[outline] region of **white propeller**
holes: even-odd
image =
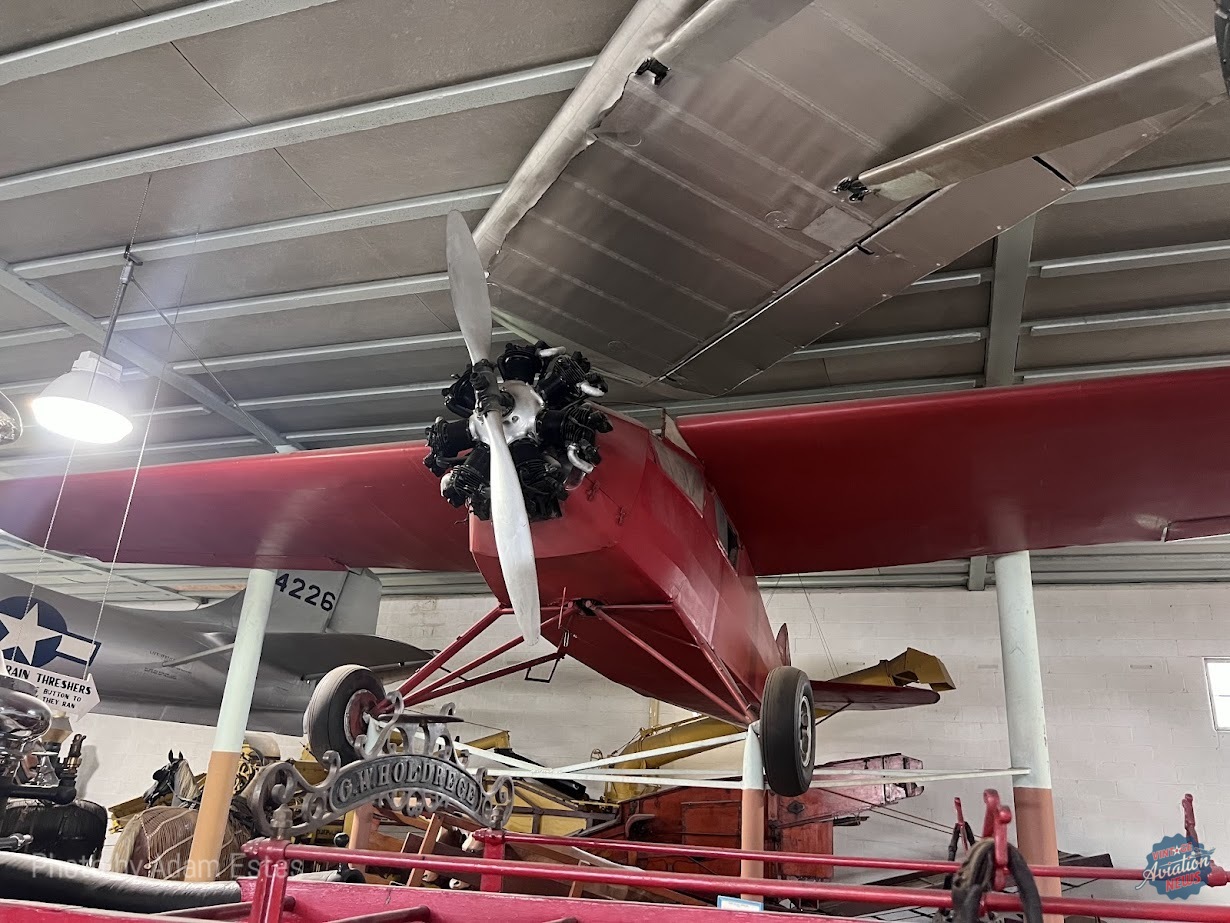
[[[490,452],[491,514],[500,565],[518,625],[526,642],[532,644],[539,640],[541,611],[531,531],[520,481],[503,431],[503,414],[498,407],[482,415]],[[446,253],[451,299],[472,364],[488,360],[491,340],[492,312],[483,266],[469,229],[460,213],[453,211],[448,214],[446,230]]]

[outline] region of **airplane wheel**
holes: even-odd
[[[765,686],[760,719],[760,732],[766,781],[770,789],[778,795],[790,797],[801,795],[810,788],[815,761],[814,699],[809,679],[804,672],[794,667],[782,666],[770,671]]]
[[[385,695],[384,686],[369,669],[356,665],[343,665],[335,668],[321,678],[310,699],[304,718],[304,734],[307,739],[308,748],[318,760],[323,760],[325,752],[335,750],[344,765],[360,758],[354,746],[356,737],[367,732],[364,718]]]

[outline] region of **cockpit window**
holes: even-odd
[[[720,499],[715,497],[715,512],[718,540],[732,566],[737,568],[740,546],[740,542],[736,531],[730,521]]]
[[[666,445],[655,435],[650,441],[658,464],[681,492],[703,513],[705,497],[705,482],[703,474],[698,465],[691,462],[681,453]]]

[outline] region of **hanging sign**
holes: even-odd
[[[13,662],[7,662],[8,675],[27,681],[36,687],[36,695],[53,710],[61,711],[77,716],[85,715],[98,705],[100,700],[92,675],[87,674],[84,679],[60,674],[41,668]]]

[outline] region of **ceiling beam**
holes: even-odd
[[[1018,375],[1024,382],[1038,382],[1082,379],[1108,376],[1140,374],[1173,371],[1183,371],[1207,368],[1218,368],[1230,366],[1230,354],[1222,353],[1198,356],[1173,357],[1148,360],[1132,360],[1083,365],[1031,369],[1019,371]]]
[[[1035,261],[1031,266],[1031,274],[1044,278],[1071,276],[1179,265],[1230,259],[1230,239],[1172,246],[1140,249]]]
[[[366,282],[246,297],[184,306],[174,309],[176,325],[211,322],[227,318],[244,317],[315,307],[401,297],[449,290],[447,273],[440,272],[413,276],[398,277]],[[117,322],[117,330],[129,330],[155,328],[165,325],[165,308],[161,314],[157,311],[135,312],[120,315]]]
[[[233,437],[217,437],[161,443],[149,443],[143,448],[139,445],[127,445],[96,448],[78,449],[73,455],[73,459],[115,458],[120,457],[188,452],[214,452],[235,449],[258,448],[266,444],[256,436],[237,436]],[[0,467],[18,467],[28,465],[45,466],[63,464],[70,457],[66,454],[22,455],[5,455],[0,455]]]
[[[359,402],[372,402],[431,394],[438,395],[453,382],[441,380],[351,389],[339,389],[316,392],[276,395],[258,398],[239,399],[232,405],[246,412],[319,406],[329,406]],[[160,417],[208,413],[209,409],[198,404],[186,404],[154,409],[134,416],[139,417],[151,416]],[[282,439],[287,443],[298,441],[288,434],[283,434]]]
[[[368,358],[372,356],[450,348],[464,348],[463,335],[458,332],[446,332],[299,348],[267,351],[195,360],[185,360],[172,363],[171,368],[184,374],[193,375],[330,360]],[[501,342],[516,338],[511,332],[498,327],[493,329],[492,342]]]
[[[165,361],[116,332],[111,338],[109,350],[153,377],[158,378],[206,408],[251,433],[276,451],[292,451],[299,448],[276,431],[241,409],[230,404],[194,379],[167,368]],[[38,283],[22,280],[10,271],[7,264],[0,262],[0,287],[100,345],[106,337],[104,327],[95,317]]]
[[[237,402],[240,408],[251,411],[318,406],[335,406],[341,404],[406,398],[426,394],[440,395],[442,390],[454,383],[450,380],[439,380],[404,384],[285,395],[275,395],[263,398],[242,399]]]
[[[976,376],[955,376],[938,378],[894,380],[846,384],[794,391],[757,393],[665,402],[654,405],[641,404],[613,405],[614,409],[635,417],[653,418],[664,411],[673,416],[734,411],[769,407],[815,403],[870,397],[881,397],[902,394],[922,394],[975,388],[980,383]]]
[[[297,217],[288,219],[134,244],[130,251],[144,263],[221,251],[444,216],[453,210],[470,211],[487,209],[504,189],[502,185],[485,186]],[[10,264],[10,270],[24,279],[38,279],[102,268],[123,266],[126,246],[114,246]]]
[[[210,33],[329,3],[334,0],[209,0],[113,24],[0,56],[0,85],[54,72],[183,39]]]
[[[1023,324],[1022,333],[1032,336],[1044,336],[1123,329],[1131,329],[1152,326],[1230,319],[1230,302],[1213,302],[1185,305],[1176,305],[1130,311],[1038,319],[1027,321]]]
[[[1061,205],[1102,200],[1134,195],[1174,191],[1190,188],[1199,188],[1230,183],[1230,159],[1099,177],[1087,182],[1056,203]]]
[[[980,342],[987,337],[987,328],[967,328],[955,330],[919,332],[841,341],[822,340],[815,345],[798,350],[784,360],[788,362],[855,356],[918,348],[959,345]]]
[[[311,141],[571,90],[591,65],[593,58],[584,58],[371,102],[271,122],[18,174],[0,179],[0,202],[66,189]]]

